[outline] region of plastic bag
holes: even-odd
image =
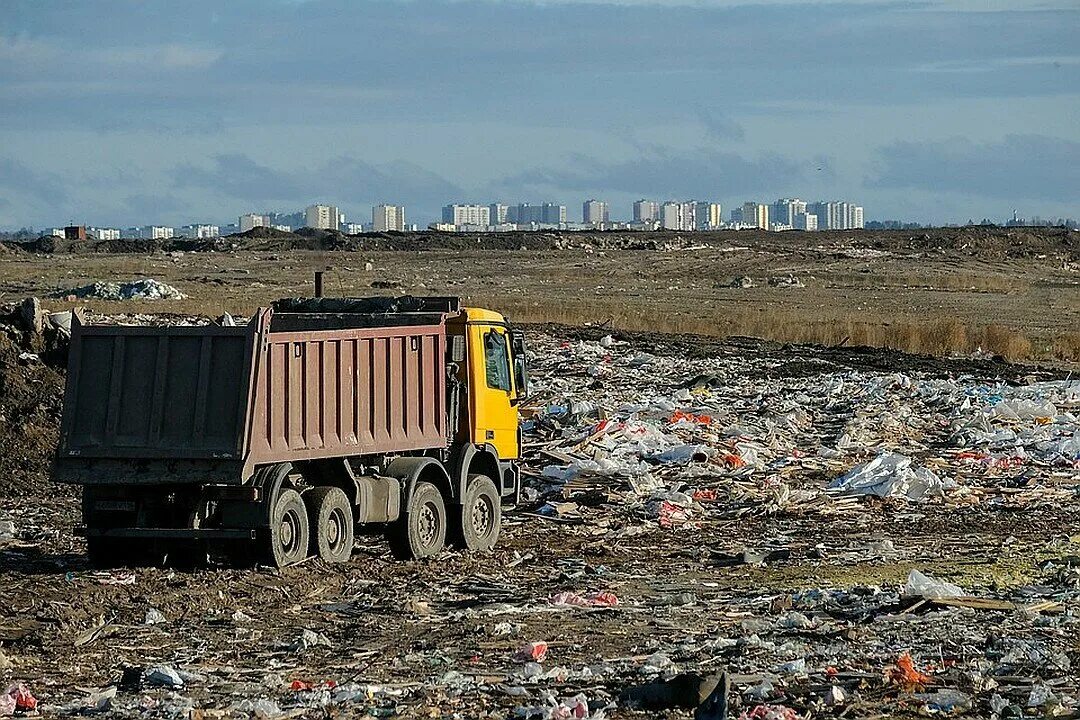
[[[904,595],[909,596],[917,596],[929,599],[937,599],[958,597],[967,595],[962,588],[954,584],[931,577],[917,570],[912,569],[905,584]]]

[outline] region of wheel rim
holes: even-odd
[[[280,531],[281,545],[285,555],[290,556],[294,554],[298,551],[301,538],[300,526],[301,520],[298,513],[291,508],[284,513],[281,520]]]
[[[427,503],[422,508],[420,512],[417,525],[418,531],[418,538],[424,547],[432,547],[436,542],[438,537],[439,525],[439,515],[435,506],[431,503]]]
[[[328,518],[327,536],[327,544],[332,551],[338,551],[344,543],[347,534],[346,529],[346,519],[343,511],[339,508],[333,508]]]
[[[489,499],[485,496],[479,496],[473,506],[470,515],[472,528],[478,537],[485,537],[490,531],[494,524],[494,509]]]

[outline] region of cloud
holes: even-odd
[[[732,118],[720,111],[699,108],[698,117],[705,129],[708,137],[715,140],[742,140],[745,136],[745,129]]]
[[[137,193],[124,198],[123,203],[125,207],[134,217],[145,218],[148,222],[152,219],[162,217],[184,209],[185,204],[180,198],[170,195],[147,193]]]
[[[885,189],[915,189],[946,193],[958,193],[997,199],[1039,199],[1072,203],[1080,194],[1080,142],[1066,139],[1032,134],[1011,134],[996,142],[976,143],[962,137],[933,142],[898,141],[879,149],[875,173],[866,181],[869,187]]]
[[[65,204],[69,197],[68,189],[62,177],[52,173],[39,171],[13,158],[0,157],[0,191],[5,195],[21,196],[34,203],[55,207]]]
[[[613,162],[578,155],[570,169],[539,168],[508,177],[499,182],[498,186],[525,193],[551,188],[558,192],[616,192],[668,198],[712,198],[783,192],[796,186],[807,177],[811,163],[768,153],[753,157],[706,148],[689,153],[679,153],[661,148],[652,148],[641,156]]]
[[[209,168],[188,164],[177,167],[173,174],[177,187],[221,193],[259,208],[282,205],[302,206],[314,201],[328,201],[350,206],[388,202],[404,204],[424,213],[430,213],[451,199],[464,193],[460,187],[437,174],[411,162],[397,162],[379,165],[350,157],[339,157],[312,168],[301,168],[290,172],[282,171],[256,161],[244,154],[220,154],[213,157]]]
[[[155,67],[167,70],[180,70],[205,69],[213,65],[224,55],[224,51],[214,48],[174,43],[158,45],[106,49],[89,52],[90,58],[110,66],[140,68]]]
[[[261,164],[243,154],[227,153],[213,156],[209,168],[188,164],[179,165],[173,173],[177,187],[190,188],[200,188],[206,191],[220,193],[236,199],[258,204],[293,199],[305,194],[305,184],[303,179]]]

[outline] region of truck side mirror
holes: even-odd
[[[525,334],[519,330],[510,330],[511,355],[513,360],[513,368],[518,398],[523,398],[527,396],[529,391],[529,381],[526,354]]]

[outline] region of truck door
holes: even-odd
[[[519,457],[518,436],[518,418],[516,406],[511,402],[516,393],[510,361],[510,337],[505,327],[470,323],[469,330],[470,402],[472,406],[473,428],[473,442],[479,444],[487,443],[493,445],[501,459],[515,459]]]

